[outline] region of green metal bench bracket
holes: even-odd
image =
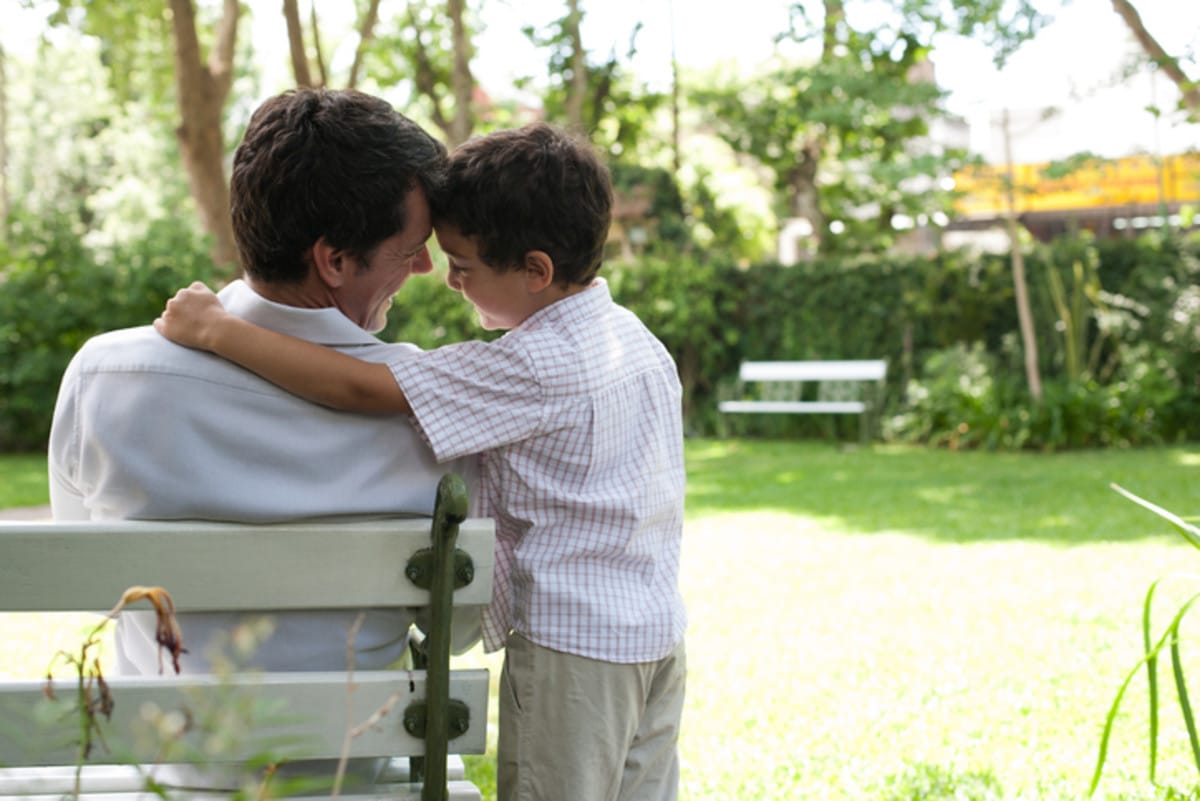
[[[417,718],[423,717],[422,736],[425,742],[425,757],[412,760],[411,778],[423,778],[421,801],[444,801],[447,797],[447,764],[448,740],[455,736],[452,732],[457,728],[460,735],[470,725],[469,715],[453,715],[454,703],[449,696],[449,668],[452,602],[456,582],[463,577],[468,584],[474,573],[473,563],[461,570],[456,545],[460,523],[466,518],[469,506],[466,485],[460,476],[450,472],[439,482],[431,530],[432,547],[425,568],[420,567],[415,556],[405,569],[406,575],[420,586],[413,574],[427,576],[430,596],[430,626],[424,646],[426,664],[426,698],[406,710],[404,724],[410,733],[410,713],[415,727]]]
[[[431,588],[436,568],[436,556],[433,548],[423,548],[414,553],[406,565],[405,575],[415,586],[427,590]],[[474,579],[475,568],[471,555],[460,549],[455,549],[453,557],[454,564],[453,571],[454,580],[453,585],[456,590],[469,585]]]
[[[450,699],[448,703],[448,739],[452,740],[466,733],[470,726],[470,709],[468,705],[457,699]],[[418,701],[409,705],[405,710],[403,717],[403,724],[406,731],[415,738],[425,738],[427,726],[427,704],[423,701]]]

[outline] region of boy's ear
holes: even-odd
[[[526,276],[527,285],[532,293],[539,293],[554,283],[554,263],[550,256],[542,251],[534,250],[526,253],[523,259],[523,266]]]
[[[318,276],[323,283],[332,288],[340,288],[344,282],[347,273],[353,266],[345,251],[332,247],[325,238],[321,236],[310,249],[311,259]]]

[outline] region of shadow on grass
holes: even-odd
[[[1166,525],[1109,489],[1113,482],[1185,517],[1200,513],[1200,446],[1136,450],[1107,450],[1057,454],[957,452],[888,446],[846,449],[827,443],[754,440],[690,440],[687,446],[689,516],[754,511],[791,513],[824,520],[831,528],[854,533],[904,532],[952,542],[1030,539],[1069,544],[1174,536]]]

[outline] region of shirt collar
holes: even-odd
[[[290,306],[265,299],[241,280],[236,280],[217,293],[225,308],[234,315],[262,327],[295,337],[330,346],[373,345],[379,344],[380,340],[357,325],[334,307],[320,308],[303,308]]]
[[[597,277],[585,290],[563,298],[539,310],[524,320],[515,330],[525,329],[549,323],[575,323],[593,318],[601,313],[612,303],[610,291],[605,278]]]

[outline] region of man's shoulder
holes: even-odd
[[[147,325],[100,333],[88,339],[75,355],[74,361],[84,368],[95,369],[104,369],[140,361],[165,359],[173,350],[185,350],[163,338],[152,326]]]

